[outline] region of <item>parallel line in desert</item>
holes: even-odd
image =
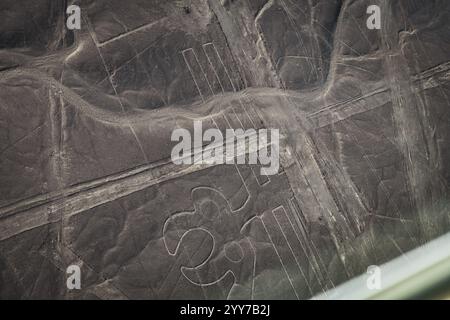
[[[169,159],[163,161],[85,183],[50,194],[38,196],[3,208],[0,212],[0,241],[10,238],[16,235],[50,223],[58,222],[61,218],[61,212],[65,212],[63,217],[67,218],[98,206],[118,199],[160,183],[218,165],[214,163],[196,163],[189,165],[176,165]],[[238,157],[247,153],[246,141],[238,140],[234,157]],[[192,154],[194,159],[204,150],[194,150]],[[259,145],[257,150],[267,147],[270,143],[266,145]],[[256,137],[250,137],[250,140],[256,141]]]

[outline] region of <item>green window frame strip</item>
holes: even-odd
[[[340,285],[333,289],[311,298],[315,300],[356,300],[375,299],[388,300],[411,299],[450,299],[450,232],[444,235],[402,255],[380,266],[381,285],[380,289],[369,289],[367,285],[367,280],[370,274],[364,274],[354,278]]]

